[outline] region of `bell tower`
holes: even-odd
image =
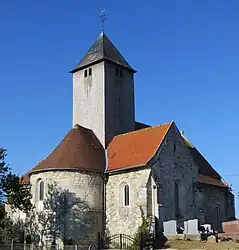
[[[134,73],[136,72],[126,61],[109,39],[103,31],[90,48],[79,64],[70,72],[73,74],[73,126],[76,124],[92,129],[105,148],[112,138],[116,135],[132,131],[135,129],[135,111],[134,88]]]

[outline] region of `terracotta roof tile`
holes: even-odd
[[[60,143],[48,157],[31,170],[31,172],[40,170],[55,169],[75,169],[88,170],[105,171],[105,153],[104,149],[102,145],[95,135],[92,130],[76,125],[76,127],[70,130],[64,138]]]
[[[20,178],[20,183],[23,184],[29,184],[30,183],[29,172],[26,173],[26,174],[21,177]]]
[[[117,170],[137,166],[146,165],[148,161],[152,158],[163,140],[168,130],[172,124],[172,122],[171,122],[157,126],[147,128],[131,132],[114,137],[110,143],[107,149],[108,161],[108,166],[107,171]]]

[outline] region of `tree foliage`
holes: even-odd
[[[94,217],[90,210],[89,206],[86,200],[78,197],[73,193],[66,189],[62,189],[55,184],[48,184],[48,192],[44,201],[44,209],[40,212],[37,213],[38,229],[41,236],[51,236],[51,238],[55,240],[57,238],[62,240],[65,244],[69,244],[70,241],[74,239],[75,242],[82,240],[91,230],[91,226],[94,221]]]
[[[9,166],[5,163],[6,152],[4,149],[0,149],[0,204],[6,204],[10,205],[12,209],[18,209],[26,213],[31,210],[32,206],[31,201],[31,194],[29,185],[26,184],[21,182],[21,180],[18,175],[12,173],[10,170]]]
[[[11,238],[20,232],[20,230],[17,224],[21,225],[20,224],[11,220],[7,215],[5,208],[6,205],[9,205],[13,211],[17,209],[26,213],[27,213],[32,209],[31,198],[30,186],[26,184],[22,183],[20,177],[12,173],[9,167],[5,162],[6,154],[6,150],[0,148],[0,243],[4,243],[7,239]]]

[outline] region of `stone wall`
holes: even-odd
[[[73,125],[78,124],[87,128],[91,129],[96,135],[98,139],[99,139],[103,146],[105,146],[105,123],[104,119],[105,115],[104,85],[105,81],[105,77],[104,62],[101,62],[90,67],[86,69],[78,71],[75,73],[73,73]],[[92,73],[93,74],[89,75],[89,70],[91,68]],[[87,78],[84,74],[85,70],[87,70]]]
[[[30,176],[30,181],[32,193],[32,202],[35,206],[34,213],[29,214],[32,218],[31,227],[34,227],[34,234],[36,234],[46,243],[50,244],[52,241],[53,231],[56,231],[56,237],[62,240],[63,238],[72,239],[75,243],[79,242],[82,238],[91,240],[88,244],[97,243],[97,233],[103,230],[103,175],[99,173],[82,172],[78,172],[74,170],[62,171],[56,170],[58,171],[45,171],[32,173]],[[42,180],[44,183],[44,200],[39,200],[40,184]],[[14,215],[16,219],[20,215],[15,213]],[[93,238],[95,242],[91,242]]]
[[[141,221],[141,216],[139,207],[142,207],[146,216],[156,216],[159,220],[159,230],[162,230],[162,222],[168,220],[177,219],[182,227],[184,220],[195,218],[195,198],[194,187],[197,182],[198,170],[185,146],[181,136],[174,124],[169,130],[159,150],[149,164],[149,168],[140,168],[125,172],[121,172],[117,174],[110,174],[107,186],[107,225],[111,234],[118,233],[125,233],[134,234]],[[120,195],[124,192],[121,187],[122,183],[130,185],[130,194],[131,198],[129,207],[122,207]],[[175,195],[175,186],[177,185],[178,195],[176,199]]]
[[[105,62],[105,119],[106,141],[107,143],[116,135],[132,131],[135,129],[135,114],[134,91],[134,74],[130,71],[122,67],[116,65],[109,62]],[[122,75],[119,73],[122,72]]]
[[[154,174],[154,178],[158,179],[161,187],[158,190],[158,194],[159,210],[158,214],[159,224],[159,230],[162,231],[162,222],[174,219],[178,221],[179,225],[183,227],[183,221],[190,219],[195,218],[195,198],[194,187],[198,177],[198,170],[193,161],[188,151],[176,126],[173,124],[170,128],[159,149],[155,157],[151,162]]]
[[[232,220],[234,221],[224,222],[222,223],[223,227],[223,230],[226,234],[235,233],[239,234],[239,220]]]
[[[198,190],[197,194],[198,208],[201,211],[197,211],[202,214],[200,223],[206,223],[211,224],[213,229],[215,230],[222,231],[222,222],[228,221],[233,219],[235,215],[234,212],[234,205],[232,204],[234,199],[232,199],[233,195],[229,192],[227,188],[218,187],[212,185],[200,184]]]
[[[134,94],[134,77],[133,73],[126,69],[115,65],[109,62],[100,62],[73,74],[73,125],[78,124],[88,128],[92,129],[104,147],[115,135],[135,130],[135,117]],[[88,76],[90,68],[92,74]],[[87,75],[85,78],[85,69],[87,71]],[[119,75],[121,71],[123,75]],[[117,69],[118,75],[116,72]]]
[[[110,174],[106,188],[106,224],[107,230],[111,235],[116,234],[122,233],[127,234],[133,236],[138,228],[142,222],[142,211],[146,216],[147,212],[147,186],[150,176],[151,168],[136,168],[132,171],[122,172],[114,174]],[[124,186],[129,184],[129,206],[124,206]]]

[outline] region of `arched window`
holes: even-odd
[[[41,200],[41,202],[44,198],[44,181],[41,180],[39,183],[39,200]]]
[[[125,185],[124,188],[124,204],[125,206],[129,206],[129,185]]]

